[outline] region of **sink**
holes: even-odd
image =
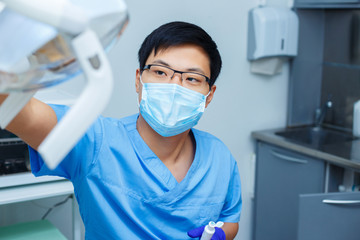
[[[326,145],[338,143],[350,141],[357,139],[350,133],[342,131],[321,127],[307,126],[305,127],[290,128],[274,133],[277,135],[283,137],[287,139],[295,142],[314,146],[319,147],[323,145]]]

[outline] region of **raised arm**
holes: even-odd
[[[19,137],[28,144],[36,150],[43,140],[54,127],[57,123],[57,118],[55,113],[51,107],[44,103],[34,98],[32,98],[19,113],[10,123],[6,128],[6,129]],[[0,95],[0,104],[6,99],[7,95]]]

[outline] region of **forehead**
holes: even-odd
[[[170,67],[175,68],[173,69],[185,71],[189,69],[197,69],[195,68],[201,69],[202,72],[210,77],[210,60],[207,54],[204,49],[199,46],[192,44],[185,44],[183,45],[173,46],[166,48],[161,48],[157,50],[156,55],[154,49],[151,53],[147,59],[146,64],[150,64],[155,63],[160,61],[166,63]]]

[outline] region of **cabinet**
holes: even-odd
[[[297,8],[349,8],[358,7],[360,2],[360,0],[295,0],[294,5]]]
[[[301,194],[299,198],[298,235],[297,240],[316,240],[320,239],[333,240],[343,239],[350,240],[358,240],[359,236],[358,227],[360,223],[360,194],[359,190],[360,178],[360,173],[351,169],[341,167],[326,163],[326,172],[325,193],[309,194]],[[339,193],[339,190],[344,191]]]
[[[360,194],[359,190],[360,180],[360,173],[334,165],[320,159],[315,158],[264,142],[258,140],[257,145],[254,216],[254,235],[253,239],[258,240],[319,240],[323,239],[330,240],[344,239],[351,240],[359,239],[358,227],[360,223]],[[357,192],[340,192],[338,190],[348,191],[351,185],[356,185]]]
[[[298,240],[317,240],[321,239],[332,240],[344,239],[349,240],[358,240],[360,235],[358,229],[360,221],[360,192],[355,193],[339,193],[317,194],[310,194],[300,195],[299,206],[299,213]]]
[[[57,202],[60,200],[51,198],[73,195],[69,203],[72,210],[69,215],[72,217],[65,222],[61,222],[62,219],[50,221],[58,228],[62,229],[65,236],[69,239],[78,240],[82,239],[82,230],[83,226],[73,191],[74,191],[72,183],[66,180],[61,180],[59,181],[47,182],[2,188],[0,190],[0,227],[19,223],[19,220],[15,217],[22,211],[20,222],[27,221],[31,222],[39,219],[39,216],[43,216],[50,207],[46,209],[47,207],[41,205],[37,205],[36,201],[39,200],[51,199]],[[11,207],[16,204],[20,204],[25,206],[19,208],[18,212],[16,207]],[[70,232],[69,232],[66,225],[70,225]],[[41,210],[35,214],[34,214],[36,210]]]
[[[320,3],[329,4],[338,4],[355,3],[359,3],[360,1],[360,0],[296,0],[297,3],[301,3],[318,4],[322,4]]]
[[[254,240],[283,240],[296,239],[298,220],[298,199],[300,194],[309,193],[318,193],[324,191],[325,168],[323,161],[309,157],[259,141],[257,145],[256,176],[255,189]]]

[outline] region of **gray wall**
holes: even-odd
[[[321,104],[324,104],[330,97],[333,102],[333,109],[327,114],[326,123],[335,126],[351,130],[353,126],[353,104],[360,99],[360,31],[360,10],[329,10],[325,12],[324,61],[323,69],[321,95]]]
[[[297,11],[300,21],[299,54],[293,62],[292,73],[290,83],[290,99],[288,117],[288,126],[306,125],[315,124],[315,113],[317,109],[322,108],[328,100],[332,100],[332,107],[327,111],[324,124],[331,127],[335,127],[347,131],[351,131],[353,126],[353,104],[360,99],[360,83],[359,78],[360,74],[360,36],[359,32],[360,20],[360,10],[352,9],[301,9]]]

